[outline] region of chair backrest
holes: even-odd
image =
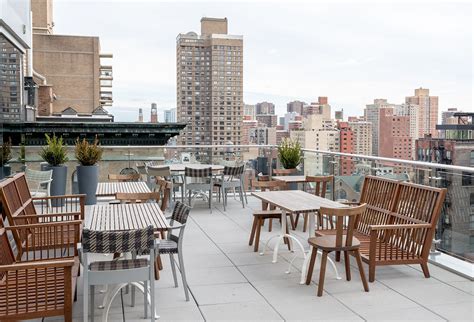
[[[25,172],[25,177],[28,182],[32,181],[37,182],[44,182],[50,180],[51,180],[52,176],[53,170],[48,170],[42,171],[34,170],[27,168]]]
[[[10,265],[15,263],[15,256],[12,250],[12,249],[7,232],[5,228],[3,228],[3,225],[0,225],[0,264],[1,266],[6,265]],[[0,271],[0,281],[2,281],[5,275],[5,271]],[[2,221],[1,218],[0,216],[0,221]]]
[[[315,183],[314,194],[321,197],[325,198],[327,190],[328,183],[332,183],[334,178],[331,174],[330,176],[306,176],[305,180],[308,182]]]
[[[239,177],[243,174],[245,165],[237,166],[226,166],[228,165],[224,166],[224,172],[223,170],[224,175],[232,176],[235,177]]]
[[[251,184],[252,190],[257,188],[261,190],[262,191],[268,191],[285,190],[286,188],[286,184],[285,182],[276,180],[272,181],[263,181],[251,180]],[[262,201],[262,210],[267,210],[269,207],[269,203]],[[270,209],[275,209],[275,207],[270,205]]]
[[[119,253],[136,252],[139,254],[147,254],[154,246],[154,229],[151,225],[143,229],[124,231],[97,231],[86,229],[83,230],[82,235],[82,248],[85,253],[99,253],[103,254],[112,253]]]
[[[144,175],[148,175],[147,168],[145,165],[140,165],[136,164],[136,167],[139,174]]]
[[[173,183],[170,181],[168,181],[157,176],[156,180],[156,184],[158,189],[157,193],[162,196],[162,202],[160,206],[160,208],[163,212],[167,209],[171,194],[171,190],[173,187]]]
[[[207,168],[195,168],[185,167],[185,176],[188,177],[197,178],[201,178],[212,177],[212,169],[211,167]]]
[[[399,181],[395,180],[373,176],[365,176],[359,203],[367,203],[367,208],[363,215],[359,218],[358,231],[368,235],[370,232],[370,225],[385,225],[390,223],[391,213],[397,201],[400,186]]]
[[[179,201],[176,201],[172,214],[171,219],[181,224],[185,224],[187,221],[188,216],[191,208],[183,203]]]
[[[7,216],[9,225],[22,225],[32,223],[36,223],[36,221],[26,220],[25,221],[21,220],[21,216],[25,216],[36,215],[37,213],[33,203],[30,191],[24,173],[19,173],[10,178],[8,178],[0,182],[0,200],[2,204],[2,212]]]
[[[152,176],[157,177],[167,178],[171,176],[170,166],[151,166],[147,168],[148,172],[148,175]]]
[[[358,218],[363,214],[366,209],[366,203],[356,207],[336,208],[320,207],[319,214],[329,216],[331,219],[335,217],[336,221],[335,247],[352,246],[352,240],[354,236],[354,230],[357,226]]]
[[[299,171],[296,169],[273,169],[272,171],[272,175],[277,176],[285,176],[297,173]]]
[[[135,181],[139,181],[141,179],[141,175],[139,173],[136,173],[132,174],[109,174],[108,177],[109,180],[121,182]]]
[[[134,193],[124,193],[118,192],[120,193],[116,193],[115,198],[121,202],[122,203],[128,202],[131,203],[135,203],[139,202],[144,203],[144,202],[153,201],[158,202],[160,198],[160,193],[156,192]]]

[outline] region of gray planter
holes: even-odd
[[[57,166],[52,166],[48,165],[43,168],[46,170],[53,170],[52,176],[52,180],[50,188],[50,196],[62,196],[66,194],[67,169],[67,167],[63,165]],[[64,204],[64,199],[60,199],[58,200],[52,200],[52,207],[62,207]]]
[[[79,165],[77,168],[77,173],[78,189],[80,194],[86,194],[85,203],[87,205],[93,205],[97,203],[96,191],[98,183],[99,167],[96,165],[90,166],[86,166]]]
[[[11,169],[10,165],[4,164],[6,165],[1,166],[0,169],[0,179],[5,179],[3,178],[7,177],[11,175]]]

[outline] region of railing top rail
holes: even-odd
[[[338,152],[326,151],[311,149],[301,149],[305,152],[317,153],[338,156],[343,156],[353,158],[357,158],[374,161],[390,162],[418,167],[423,167],[440,169],[457,171],[461,171],[470,173],[474,173],[474,167],[459,166],[434,163],[428,162],[407,160],[390,158],[383,157],[354,154]]]

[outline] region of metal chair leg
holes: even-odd
[[[185,271],[184,263],[182,255],[179,251],[178,254],[179,266],[183,284],[183,289],[184,287],[186,301],[189,301],[189,294],[187,282],[186,278]]]
[[[174,281],[175,287],[178,287],[178,285],[176,271],[174,256],[173,254],[169,254],[170,258],[170,264],[172,268],[173,277]]]

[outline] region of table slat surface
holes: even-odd
[[[99,182],[97,187],[96,194],[98,196],[113,196],[117,193],[146,193],[151,191],[145,182],[141,181],[137,182]]]
[[[90,216],[85,220],[85,228],[100,231],[122,231],[139,229],[143,229],[150,225],[154,226],[155,230],[160,231],[165,231],[169,229],[170,225],[159,207],[159,204],[155,203],[138,203],[136,204],[115,204],[93,205],[91,208]]]
[[[281,191],[252,192],[253,196],[276,206],[289,212],[298,213],[314,212],[320,209],[320,207],[328,207],[339,208],[348,207],[346,205],[299,190],[285,190]]]
[[[183,172],[185,171],[185,167],[196,169],[203,169],[211,167],[213,172],[214,171],[220,171],[224,170],[224,166],[220,165],[216,165],[210,164],[212,165],[206,164],[170,164],[169,167],[170,167],[170,171],[175,172]]]

